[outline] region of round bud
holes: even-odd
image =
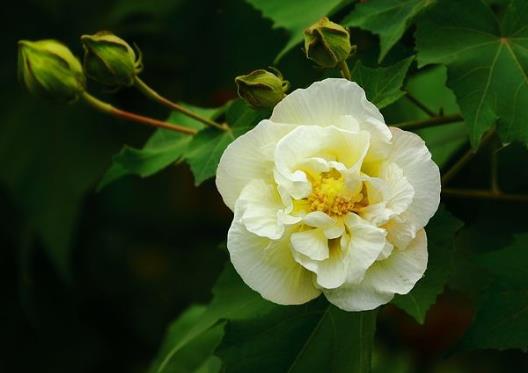
[[[353,49],[350,42],[349,32],[345,28],[340,25],[330,21],[327,17],[323,18],[308,28],[304,31],[305,39],[305,49],[306,57],[316,63],[320,66],[326,68],[332,68],[345,61],[350,55]]]
[[[251,106],[255,108],[272,108],[285,97],[287,90],[289,86],[289,82],[284,80],[281,73],[276,69],[272,72],[262,69],[258,69],[246,75],[239,76],[234,79],[237,86],[238,95],[243,99]]]
[[[32,41],[22,40],[18,42],[18,76],[21,83],[24,84],[31,93],[59,102],[75,102],[85,90],[85,78],[82,67],[80,62],[65,45],[55,40],[48,40]]]
[[[141,54],[136,55],[136,53],[126,41],[109,32],[103,31],[92,35],[82,35],[81,40],[85,51],[84,58],[84,68],[87,76],[92,79],[106,86],[115,88],[123,86],[133,86],[136,76],[143,70]]]

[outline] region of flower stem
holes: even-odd
[[[467,163],[476,155],[478,150],[470,149],[442,176],[441,181],[442,185],[446,185],[462,168],[464,168]],[[481,141],[480,147],[479,149],[486,145],[494,136],[494,131],[492,130],[485,135]]]
[[[167,99],[159,94],[138,77],[136,77],[135,82],[136,88],[146,96],[151,99],[173,110],[178,111],[189,117],[194,119],[206,125],[216,128],[220,130],[225,131],[229,130],[228,124],[220,124],[210,119],[203,117],[188,109]]]
[[[494,193],[498,194],[502,192],[501,191],[499,184],[498,177],[498,146],[495,142],[495,145],[492,150],[491,155],[491,165],[490,163],[491,171],[491,189]]]
[[[503,201],[528,203],[528,195],[522,194],[511,194],[499,192],[496,192],[492,190],[468,189],[460,189],[448,188],[442,190],[442,194],[447,197],[479,199],[485,199]]]
[[[149,126],[166,129],[190,135],[196,134],[196,130],[186,127],[162,121],[152,118],[136,114],[116,108],[110,104],[100,100],[86,92],[81,96],[87,104],[99,111],[113,116],[122,119]]]
[[[459,114],[452,114],[454,115],[436,116],[430,118],[422,120],[415,121],[411,121],[399,123],[394,125],[396,127],[407,130],[414,129],[419,129],[431,127],[444,124],[459,122],[463,120],[463,117]]]
[[[346,61],[342,61],[338,65],[341,71],[341,74],[345,79],[350,80],[351,80],[351,73],[347,64]]]
[[[406,95],[407,99],[410,101],[421,110],[425,113],[431,117],[435,117],[437,114],[414,96],[409,92],[407,90]]]

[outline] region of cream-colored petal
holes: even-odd
[[[380,292],[392,292],[398,294],[406,294],[412,289],[418,280],[422,278],[427,266],[428,257],[427,248],[427,239],[425,231],[423,229],[417,232],[416,237],[408,246],[406,249],[399,249],[393,250],[392,254],[385,260],[376,262],[368,272],[364,280],[365,284],[371,286],[376,290]]]
[[[341,163],[347,168],[359,167],[368,149],[370,136],[368,132],[364,131],[357,133],[346,131],[333,126],[328,127],[310,126],[299,126],[279,141],[275,150],[275,181],[284,188],[296,199],[306,198],[311,193],[311,186],[307,174],[308,170],[303,170],[302,166],[306,167],[306,160],[312,158],[321,158],[329,162],[334,161]]]
[[[394,162],[403,170],[403,174],[414,189],[414,196],[413,201],[407,210],[410,219],[414,220],[418,228],[424,227],[437,210],[439,206],[441,185],[440,182],[440,173],[438,167],[431,158],[431,155],[423,140],[416,134],[391,127],[393,138],[393,144],[389,158],[389,162]]]
[[[321,292],[313,286],[312,273],[306,270],[293,259],[289,235],[280,240],[272,240],[257,236],[246,230],[243,225],[239,223],[235,217],[228,234],[227,245],[233,265],[246,284],[254,290],[261,294],[263,298],[279,304],[288,305],[305,303],[317,297]]]
[[[256,178],[266,180],[273,178],[273,155],[276,143],[281,138],[293,128],[293,126],[279,123],[274,123],[268,120],[263,120],[254,128],[236,139],[227,147],[222,156],[219,163],[216,176],[216,185],[226,205],[232,210],[234,210],[235,202],[242,190],[247,184],[251,180]]]
[[[293,249],[302,254],[310,259],[320,261],[328,258],[329,256],[328,240],[322,230],[317,228],[293,233],[291,236],[291,241]]]
[[[316,263],[316,268],[315,270],[316,276],[315,280],[318,286],[324,289],[332,289],[337,288],[343,284],[346,281],[348,273],[347,269],[349,264],[345,260],[345,254],[341,245],[343,241],[338,239],[330,241],[330,254],[328,259]]]
[[[378,261],[387,259],[391,254],[394,248],[394,245],[390,243],[390,242],[386,240],[385,245],[383,249],[378,256],[376,260]]]
[[[374,263],[382,251],[385,245],[385,240],[386,232],[382,229],[369,222],[355,214],[351,213],[346,216],[345,222],[349,236],[347,251],[345,259],[348,266],[348,272],[347,283],[357,283],[361,281],[366,272]]]
[[[416,236],[416,234],[419,229],[416,224],[413,220],[408,218],[408,213],[404,213],[399,216],[393,218],[384,226],[387,231],[387,237],[390,242],[395,246],[400,249],[405,249],[409,244]]]
[[[342,309],[348,311],[361,311],[374,309],[389,302],[395,294],[405,294],[409,292],[423,275],[427,266],[427,241],[424,229],[420,230],[415,238],[405,250],[394,249],[391,255],[387,259],[374,263],[359,284],[346,284],[337,289],[329,290],[324,290],[325,295],[330,302]]]
[[[367,100],[364,90],[356,84],[345,79],[329,78],[322,81],[316,82],[305,89],[297,89],[291,93],[275,106],[271,119],[273,121],[298,125],[309,125],[326,126],[335,125],[341,121],[340,117],[344,115],[351,115],[359,124],[372,120],[384,122],[383,117],[377,108]]]
[[[263,180],[259,179],[254,179],[245,186],[235,204],[235,209],[240,222],[245,226],[247,230],[259,236],[266,237],[272,239],[279,239],[283,234],[285,229],[284,225],[287,220],[284,211],[284,206],[275,186],[267,183]]]
[[[362,209],[360,215],[364,218],[374,223],[379,226],[387,223],[389,219],[406,211],[413,201],[415,192],[412,186],[403,175],[402,169],[394,163],[387,163],[381,170],[379,177],[366,177],[365,183],[369,200],[369,205]]]
[[[344,232],[344,225],[342,221],[335,219],[331,217],[325,213],[320,211],[315,211],[309,213],[305,215],[303,219],[303,223],[308,225],[312,227],[320,228],[324,233],[327,239],[334,239],[340,237]]]

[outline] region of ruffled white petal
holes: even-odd
[[[291,236],[291,241],[293,249],[312,260],[320,261],[328,258],[329,256],[328,240],[322,230],[318,228],[294,233]]]
[[[314,83],[306,89],[298,89],[294,91],[277,104],[270,119],[276,122],[300,125],[309,125],[328,126],[341,124],[341,116],[348,115],[354,118],[357,123],[377,123],[370,125],[375,126],[384,122],[384,118],[376,107],[366,99],[365,91],[356,84],[345,79],[328,78],[322,81]]]
[[[411,219],[415,222],[418,228],[424,227],[437,210],[440,200],[440,173],[438,167],[431,158],[431,155],[423,140],[416,134],[391,127],[393,136],[391,152],[389,158],[389,162],[394,162],[403,170],[403,174],[414,189],[414,195],[413,202],[406,211]]]
[[[240,222],[245,226],[247,230],[259,236],[266,237],[272,239],[278,239],[283,235],[285,227],[285,223],[293,223],[299,221],[300,217],[293,220],[289,219],[279,194],[275,186],[260,179],[254,179],[245,186],[236,202],[235,208]]]
[[[275,179],[277,183],[288,191],[294,199],[306,198],[311,193],[311,186],[306,173],[302,168],[308,165],[307,160],[311,158],[341,163],[347,168],[357,168],[358,172],[362,162],[368,150],[370,136],[368,132],[364,131],[357,133],[346,131],[333,126],[328,127],[308,126],[301,126],[296,128],[278,142],[275,152]],[[319,160],[316,167],[321,167]]]
[[[339,220],[334,219],[325,213],[320,211],[311,212],[304,216],[303,223],[308,225],[312,227],[320,228],[324,233],[327,239],[334,239],[340,237],[344,232],[344,224]]]
[[[385,245],[385,237],[386,233],[383,229],[379,228],[355,214],[348,214],[345,219],[345,223],[350,237],[348,243],[347,253],[345,259],[348,265],[347,283],[360,283],[367,270],[376,260],[382,251]]]
[[[320,290],[314,287],[311,273],[305,269],[294,260],[291,251],[289,236],[279,240],[271,240],[257,236],[246,230],[242,224],[237,220],[236,215],[229,231],[227,245],[233,265],[246,284],[259,293],[266,299],[279,304],[289,305],[306,303],[320,294]]]
[[[324,290],[325,295],[329,301],[341,309],[349,311],[359,311],[370,310],[389,302],[395,294],[407,294],[414,286],[418,280],[422,278],[427,266],[427,238],[424,230],[420,230],[409,246],[404,250],[394,249],[388,258],[377,262],[370,267],[362,281],[358,284],[346,284],[337,289],[329,290]]]
[[[226,205],[232,210],[234,210],[235,202],[244,187],[253,179],[261,179],[265,180],[272,179],[273,175],[273,155],[276,143],[281,138],[293,128],[293,126],[279,123],[274,123],[268,120],[263,120],[256,127],[234,140],[226,149],[221,158],[217,169],[216,178],[216,185]]]

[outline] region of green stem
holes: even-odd
[[[165,129],[190,135],[196,134],[196,130],[186,127],[162,121],[152,118],[129,112],[116,108],[110,104],[100,100],[86,92],[81,96],[88,105],[103,113],[122,119],[149,126]]]
[[[343,61],[338,64],[341,71],[342,76],[346,79],[349,80],[351,80],[351,74],[347,63],[345,62],[347,61]]]
[[[498,176],[498,147],[496,143],[492,150],[491,155],[491,190],[495,193],[501,193],[501,190],[499,185]]]
[[[442,176],[441,181],[442,185],[446,185],[453,177],[457,175],[460,170],[465,167],[466,164],[476,155],[478,150],[470,149]],[[480,145],[479,149],[486,145],[494,136],[494,131],[489,131],[483,138]]]
[[[410,101],[421,110],[425,113],[431,117],[435,117],[437,114],[414,96],[409,92],[407,90],[406,95],[407,99]]]
[[[220,124],[210,119],[201,116],[188,109],[169,100],[159,94],[138,77],[136,77],[135,82],[135,87],[147,97],[173,110],[178,111],[189,117],[209,126],[225,131],[229,130],[228,124]]]
[[[407,130],[415,129],[419,129],[431,127],[444,124],[453,123],[463,121],[463,117],[459,114],[455,114],[451,115],[441,116],[436,116],[431,118],[422,120],[405,122],[400,123],[393,125],[396,127]]]

